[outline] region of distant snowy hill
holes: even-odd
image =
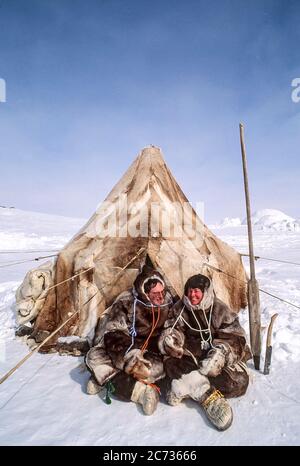
[[[295,219],[278,210],[274,209],[263,209],[255,212],[252,216],[252,225],[255,229],[262,230],[287,231],[300,231],[300,219]],[[234,227],[247,226],[247,217],[242,221],[239,217],[235,218],[225,217],[219,224],[215,225],[211,225],[211,228],[218,229],[222,229]]]
[[[256,227],[264,230],[269,229],[280,231],[300,231],[300,220],[297,220],[276,209],[264,209],[262,210],[256,211],[252,217],[252,224]],[[247,219],[245,218],[242,223],[245,225],[247,224]]]
[[[241,224],[242,223],[240,218],[236,217],[237,218],[233,218],[225,217],[218,226],[218,228],[222,228],[233,227],[240,226]]]
[[[85,223],[85,219],[57,216],[36,212],[25,211],[18,209],[5,207],[0,207],[0,250],[5,250],[48,249],[62,248],[74,233],[75,234]]]

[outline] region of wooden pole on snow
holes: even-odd
[[[258,283],[255,276],[255,266],[254,262],[255,260],[253,246],[253,240],[251,219],[250,198],[249,192],[248,177],[246,153],[244,138],[244,126],[240,123],[239,127],[240,129],[240,137],[241,147],[243,166],[244,184],[246,204],[248,233],[250,269],[250,279],[248,282],[248,301],[249,317],[250,335],[251,351],[252,351],[255,369],[259,370],[260,366],[261,344],[261,322],[260,309],[259,290]]]

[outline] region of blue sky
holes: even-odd
[[[211,223],[227,216],[244,216],[245,211],[238,123],[243,121],[245,129],[253,211],[263,208],[277,208],[295,217],[300,217],[299,179],[300,175],[300,103],[294,103],[291,98],[293,78],[300,77],[300,5],[299,1],[185,0],[0,0],[0,78],[5,79],[7,87],[7,102],[0,104],[0,156],[1,162],[0,205],[12,205],[22,209],[87,218],[105,197],[143,147],[152,144],[161,147],[168,165],[185,193],[192,202],[203,201],[205,205],[205,221]]]

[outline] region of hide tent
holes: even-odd
[[[55,263],[48,263],[28,273],[17,292],[17,311],[19,324],[32,324],[32,331],[27,343],[34,344],[42,341],[68,319],[68,323],[43,346],[43,351],[53,351],[74,341],[87,343],[86,349],[92,344],[98,319],[120,293],[131,288],[138,273],[145,264],[159,270],[164,277],[173,295],[181,295],[185,281],[192,275],[201,272],[212,279],[216,295],[237,312],[247,304],[246,274],[240,256],[235,250],[215,236],[202,221],[190,204],[165,163],[160,149],[151,145],[142,151],[91,218],[60,252]],[[209,266],[221,269],[224,273],[219,272]]]

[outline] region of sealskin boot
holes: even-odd
[[[217,390],[213,390],[205,399],[201,404],[207,416],[211,422],[218,430],[223,431],[227,429],[231,426],[233,419],[233,414],[231,406],[221,392]]]
[[[159,399],[159,395],[157,391],[149,385],[145,384],[141,382],[137,381],[135,384],[131,397],[131,401],[142,405],[143,410],[146,415],[151,415],[156,410]]]
[[[92,375],[88,381],[86,389],[88,395],[94,395],[100,392],[103,387],[97,383],[96,379],[95,379]]]

